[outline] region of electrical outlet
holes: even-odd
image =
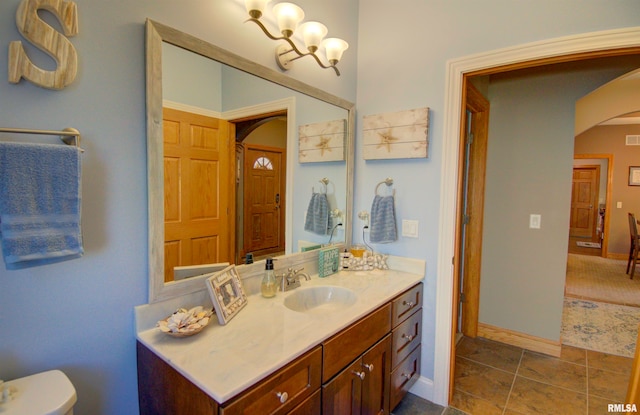
[[[368,227],[369,225],[369,215],[368,211],[363,211],[365,210],[358,212],[358,218],[364,222],[364,225],[362,226]]]

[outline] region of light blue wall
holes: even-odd
[[[462,0],[448,1],[398,0],[391,3],[384,0],[361,1],[359,17],[357,121],[356,170],[354,211],[370,210],[375,187],[378,182],[388,176],[395,180],[397,220],[410,219],[419,220],[419,239],[403,238],[391,245],[374,245],[374,248],[395,254],[420,258],[427,260],[427,276],[425,280],[425,314],[423,334],[424,350],[433,350],[435,342],[435,298],[438,279],[450,278],[450,270],[437,270],[443,122],[446,61],[451,59],[549,38],[608,29],[640,25],[640,4],[633,0],[611,2],[574,0],[548,0],[532,1],[488,0],[482,1]],[[363,115],[430,106],[429,158],[425,160],[362,161],[361,124]],[[434,356],[423,352],[422,375],[433,380]],[[357,230],[354,235],[356,242],[362,235]]]
[[[14,22],[19,0],[0,1],[0,127],[52,129],[76,127],[83,134],[83,228],[85,256],[81,259],[40,268],[7,272],[0,264],[0,379],[8,380],[55,368],[62,369],[75,385],[78,395],[76,414],[137,414],[137,392],[133,306],[147,302],[147,233],[144,26],[147,17],[189,33],[277,70],[273,57],[274,43],[259,32],[258,28],[244,23],[246,13],[242,2],[234,0],[144,0],[128,1],[78,0],[79,34],[71,40],[80,55],[78,77],[72,85],[61,91],[51,91],[23,82],[17,85],[7,83],[7,49],[9,41],[22,39]],[[357,1],[332,0],[320,3],[307,0],[298,2],[310,17],[329,22],[333,33],[351,43],[351,55],[346,55],[341,65],[343,74],[339,79],[330,71],[320,71],[299,60],[290,75],[354,102],[357,44]],[[51,60],[33,47],[28,48],[36,63],[52,66]]]

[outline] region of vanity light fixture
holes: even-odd
[[[273,40],[282,40],[287,42],[276,47],[276,61],[282,70],[288,70],[296,59],[306,56],[312,56],[321,67],[327,69],[332,67],[338,76],[340,75],[337,65],[341,58],[343,53],[349,46],[346,41],[336,38],[330,38],[324,39],[328,32],[326,26],[319,22],[311,21],[301,24],[299,27],[307,52],[303,52],[291,39],[296,30],[304,18],[304,11],[298,6],[292,3],[284,2],[276,4],[272,9],[282,36],[273,36],[260,20],[266,6],[271,0],[245,0],[245,5],[250,18],[246,21],[252,21],[260,27],[267,37]],[[325,49],[326,57],[329,63],[328,65],[322,62],[317,53],[321,46]]]

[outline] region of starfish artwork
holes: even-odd
[[[329,138],[322,136],[318,144],[315,146],[321,150],[321,155],[324,155],[325,151],[331,152],[331,148],[329,146],[330,138]]]
[[[378,148],[382,148],[386,146],[387,150],[387,152],[391,152],[391,145],[393,141],[397,141],[399,139],[397,138],[392,136],[390,130],[388,130],[388,131],[384,133],[380,133],[380,131],[378,134],[381,138],[380,142],[377,147]]]

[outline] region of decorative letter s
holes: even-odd
[[[22,0],[16,14],[16,24],[21,34],[31,43],[55,59],[58,67],[53,71],[46,71],[34,65],[26,54],[21,41],[12,41],[9,46],[9,82],[18,83],[22,77],[37,85],[46,88],[59,90],[74,82],[77,71],[77,54],[75,48],[68,39],[42,20],[36,12],[40,9],[44,9],[54,14],[61,24],[66,36],[75,36],[78,32],[77,6],[74,2],[63,0]]]

